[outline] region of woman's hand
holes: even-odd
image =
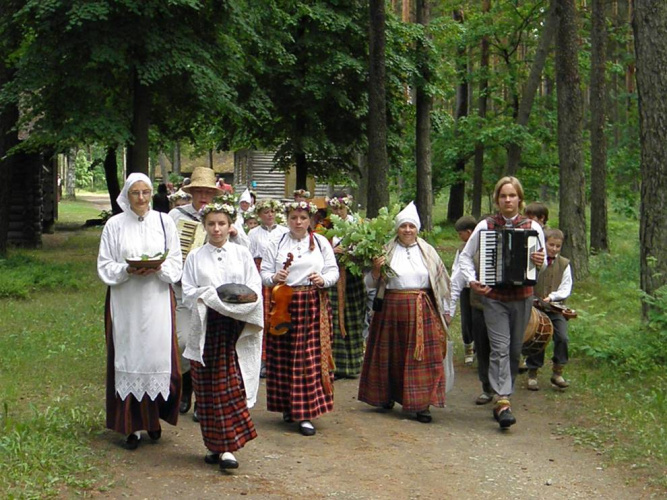
[[[312,284],[318,287],[318,288],[322,288],[324,285],[324,278],[320,275],[317,273],[311,273],[308,277]]]
[[[445,317],[446,324],[448,327],[451,323],[452,319],[450,314],[446,312]]]
[[[468,284],[470,284],[470,288],[476,293],[480,295],[487,295],[491,292],[492,288],[487,285],[483,285],[478,281],[472,281]]]
[[[146,276],[151,275],[157,273],[161,269],[161,265],[156,268],[136,268],[129,265],[127,269],[128,274],[138,276]]]
[[[277,284],[278,283],[285,283],[286,280],[289,273],[289,269],[282,269],[277,272],[276,272],[272,278],[272,281]]]
[[[345,253],[345,251],[343,247],[339,245],[335,247],[334,246],[334,250],[333,248],[335,254],[341,254]]]
[[[386,260],[385,256],[381,256],[373,259],[373,266],[371,271],[372,277],[376,280],[380,278],[382,265],[383,266],[385,264]]]

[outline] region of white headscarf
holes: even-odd
[[[249,203],[252,204],[252,200],[250,192],[248,188],[246,188],[246,189],[242,194],[239,199],[239,203],[244,201]]]
[[[116,201],[120,207],[124,211],[122,212],[127,212],[131,210],[131,207],[128,194],[131,186],[137,182],[142,181],[150,188],[151,192],[151,198],[153,193],[153,188],[152,183],[148,176],[142,173],[131,173],[127,178],[124,186]]]
[[[414,224],[419,232],[421,225],[419,215],[416,206],[412,200],[401,212],[399,212],[395,218],[395,229],[398,229],[402,224],[406,222],[410,222]]]

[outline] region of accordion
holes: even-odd
[[[180,219],[177,223],[177,230],[179,237],[183,261],[184,262],[190,251],[196,248],[203,246],[206,241],[206,233],[204,227],[199,221]]]
[[[537,231],[530,229],[502,229],[498,230],[480,230],[480,266],[479,271],[481,284],[493,287],[522,286],[531,286],[536,284],[538,275],[538,268],[530,259],[531,254],[538,250],[539,240]]]

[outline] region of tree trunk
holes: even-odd
[[[172,165],[173,167],[172,172],[177,175],[181,175],[181,160],[180,143],[176,141],[174,148]]]
[[[664,165],[667,157],[667,130],[663,124],[667,114],[667,73],[661,70],[667,66],[667,52],[664,47],[667,36],[667,2],[660,0],[635,0],[633,25],[637,71],[637,83],[640,125],[641,165],[640,264],[640,277],[641,289],[650,296],[655,296],[657,291],[667,283],[667,172]],[[653,308],[645,299],[642,306],[644,317],[648,318]]]
[[[430,57],[429,48],[424,39],[424,43],[418,42],[416,48],[416,58],[419,62],[420,81],[416,88],[416,199],[416,203],[422,227],[426,232],[433,229],[432,216],[433,195],[432,186],[431,143],[430,141],[431,123],[430,115],[433,99],[426,88],[432,77],[430,69]],[[430,14],[430,8],[428,0],[416,0],[416,22],[424,27],[424,37],[428,37],[427,30]]]
[[[307,180],[308,170],[306,154],[303,152],[297,152],[295,155],[296,179],[296,189],[307,189]]]
[[[17,131],[12,130],[19,118],[18,106],[8,106],[0,111],[0,258],[6,258],[8,245],[9,217],[11,202],[11,192],[13,184],[12,180],[14,168],[15,156],[7,156],[7,152],[12,148],[17,145],[19,141]],[[9,81],[10,75],[4,65],[2,60],[0,60],[0,82],[4,82]]]
[[[556,32],[557,20],[555,13],[555,0],[552,0],[552,2],[546,16],[539,44],[531,68],[530,73],[523,88],[523,94],[518,109],[516,120],[517,125],[523,127],[527,127],[535,96],[539,87],[541,80],[541,76]],[[515,175],[519,168],[522,151],[521,145],[513,142],[509,144],[507,151],[507,171],[508,175]]]
[[[559,219],[565,238],[562,251],[563,255],[571,259],[575,277],[581,279],[588,275],[588,262],[587,239],[585,214],[586,206],[585,192],[586,184],[584,172],[582,124],[583,120],[582,101],[578,61],[578,38],[575,0],[556,0],[559,21],[557,34],[556,55],[556,74],[558,113],[558,147],[560,166],[560,210]]]
[[[169,160],[163,151],[159,151],[158,160],[160,167],[160,173],[162,180],[161,182],[165,184],[168,182],[168,164]]]
[[[606,189],[607,173],[607,150],[605,133],[606,115],[607,89],[605,79],[607,32],[604,0],[592,0],[591,57],[590,95],[591,103],[591,226],[590,230],[591,252],[609,251],[607,223],[607,193]]]
[[[478,115],[481,122],[485,121],[487,112],[489,59],[490,44],[488,34],[481,39],[480,56],[480,75],[478,109]],[[472,205],[472,215],[476,218],[481,217],[481,206],[483,186],[484,152],[484,145],[481,141],[475,145],[474,160],[473,182]],[[487,17],[491,7],[491,0],[482,0],[482,11]]]
[[[370,20],[369,29],[369,108],[368,141],[369,145],[368,158],[368,196],[367,217],[373,217],[377,216],[379,209],[389,204],[388,175],[387,130],[386,101],[386,71],[385,64],[386,30],[385,4],[384,0],[370,0],[369,5]]]
[[[121,213],[122,211],[116,200],[121,191],[118,179],[118,170],[116,148],[110,147],[106,150],[104,162],[104,170],[112,211],[114,215]]]
[[[65,188],[65,199],[70,200],[76,200],[76,171],[75,162],[77,151],[75,150],[69,150],[65,160],[67,160],[66,165]]]
[[[468,62],[466,48],[465,46],[460,46],[457,50],[457,55],[456,68],[458,81],[456,102],[455,119],[457,122],[468,115],[469,87],[467,80],[468,74]],[[463,215],[465,198],[465,184],[464,177],[466,160],[462,156],[455,161],[454,169],[457,179],[450,189],[447,216],[448,221],[454,222]],[[463,25],[464,19],[463,11],[457,9],[453,11],[453,19]]]
[[[133,143],[128,146],[127,169],[127,174],[138,172],[149,175],[149,134],[151,95],[149,87],[141,84],[135,71],[133,82],[133,108],[132,129]]]

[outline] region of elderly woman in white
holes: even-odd
[[[418,421],[424,423],[432,421],[429,406],[444,407],[446,384],[443,362],[446,353],[447,323],[445,313],[449,311],[450,283],[447,271],[435,249],[418,236],[420,221],[416,208],[412,202],[397,215],[395,224],[397,235],[385,248],[385,256],[375,259],[372,271],[366,275],[366,285],[370,288],[379,288],[378,297],[384,296],[382,308],[373,314],[362,370],[358,398],[371,405],[391,409],[397,401],[404,411],[414,412]],[[386,280],[381,278],[382,267],[387,262],[393,272]]]
[[[145,430],[154,441],[161,437],[160,418],[173,425],[177,423],[181,383],[174,323],[174,303],[171,285],[180,279],[182,270],[182,257],[175,224],[170,217],[151,209],[152,187],[150,179],[145,174],[131,173],[117,201],[123,212],[110,218],[103,229],[97,264],[99,278],[109,287],[105,308],[107,349],[107,389],[106,393],[107,427],[125,435],[127,449],[136,449],[141,438],[140,431]],[[166,254],[165,261],[153,268],[135,267],[126,261]]]

